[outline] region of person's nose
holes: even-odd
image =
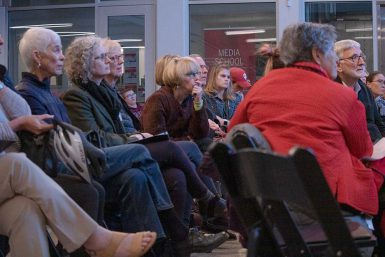
[[[2,36],[0,34],[0,46],[4,44],[4,40]]]

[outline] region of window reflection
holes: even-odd
[[[95,23],[94,8],[73,8],[69,9],[54,9],[42,10],[20,11],[15,11],[9,12],[9,53],[8,57],[9,61],[9,69],[12,73],[12,76],[16,84],[21,80],[21,71],[26,71],[25,67],[20,58],[18,48],[18,43],[24,32],[28,29],[28,25],[38,25],[46,27],[55,31],[60,35],[64,51],[72,40],[77,36],[89,34],[94,34],[95,30],[94,23]],[[54,93],[58,94],[63,91],[68,87],[68,82],[66,76],[60,76],[52,78],[52,89]]]
[[[314,3],[305,3],[305,11],[306,21],[322,23],[328,23],[333,25],[336,27],[338,38],[337,40],[348,39],[353,39],[361,44],[361,50],[366,54],[367,58],[366,62],[368,71],[373,71],[373,38],[372,9],[372,5],[371,1],[353,2],[342,2],[334,1],[336,2]]]
[[[235,3],[233,4],[190,4],[190,53],[199,54],[203,57],[209,66],[216,62],[225,62],[232,66],[243,68],[246,72],[252,83],[263,74],[263,70],[265,62],[264,58],[256,57],[256,51],[262,44],[267,43],[276,44],[276,12],[275,3]]]

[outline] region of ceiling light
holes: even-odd
[[[71,27],[74,25],[71,23],[59,23],[57,24],[37,24],[33,25],[15,26],[9,28],[14,29],[27,29],[36,27],[53,28]]]
[[[95,33],[93,32],[56,32],[58,33],[60,37],[65,37],[76,36],[80,36],[95,35]]]
[[[144,40],[142,39],[116,39],[116,41],[121,42],[140,42]]]
[[[359,32],[372,31],[372,28],[354,28],[350,29],[346,29],[346,32]]]
[[[246,42],[248,43],[252,43],[267,42],[275,42],[276,40],[276,38],[262,38],[258,39],[254,38],[252,39],[247,39]]]
[[[363,36],[359,37],[354,37],[354,39],[361,40],[369,39],[373,39],[373,37],[371,36]]]
[[[236,35],[253,34],[263,33],[267,32],[263,29],[254,29],[252,30],[234,30],[226,31],[225,33],[227,36],[232,35]]]
[[[202,29],[205,31],[216,30],[252,30],[257,28],[254,27],[214,27],[210,28],[206,28]]]
[[[144,46],[125,46],[121,48],[125,49],[143,49],[146,47]]]

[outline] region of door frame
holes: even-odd
[[[156,91],[155,76],[156,47],[156,26],[156,14],[155,5],[151,4],[134,4],[130,5],[98,6],[95,9],[95,28],[96,34],[102,37],[108,37],[108,17],[114,16],[137,15],[143,15],[145,20],[145,29],[144,27],[145,35],[145,72],[144,70],[145,78],[145,99],[147,99],[150,95]]]

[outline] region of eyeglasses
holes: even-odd
[[[124,99],[125,98],[131,98],[136,96],[136,94],[135,93],[132,93],[130,94],[125,95]]]
[[[380,84],[385,85],[385,80],[378,80],[377,81],[373,81],[371,82],[375,82]]]
[[[99,60],[97,59],[106,60],[108,57],[106,53],[105,53],[103,53],[98,56],[94,57],[94,60]]]
[[[109,56],[109,58],[112,62],[116,62],[124,59],[124,55],[122,54],[119,55]]]
[[[341,58],[340,60],[345,60],[349,59],[352,62],[356,64],[358,63],[360,58],[365,62],[366,60],[366,56],[363,54],[359,55],[355,54],[353,56],[345,58]]]
[[[201,76],[201,72],[188,72],[190,73],[186,73],[185,75],[191,78],[194,78],[198,76],[199,78]]]

